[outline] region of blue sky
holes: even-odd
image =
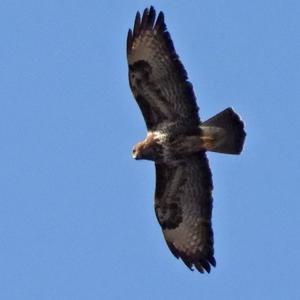
[[[300,299],[300,211],[299,190],[300,168],[300,103],[300,2],[295,0],[211,1],[69,1],[27,1],[1,0],[0,5],[0,161],[0,299],[50,299],[238,299]],[[206,119],[229,106],[233,106],[246,123],[248,136],[242,156],[209,155],[214,181],[214,203],[213,220],[217,266],[208,276],[189,271],[181,261],[177,261],[167,249],[153,210],[154,172],[153,163],[131,160],[131,146],[146,135],[145,124],[128,87],[125,42],[128,28],[132,26],[136,10],[142,10],[151,4],[163,11],[176,48],[187,70],[196,94],[202,119]]]

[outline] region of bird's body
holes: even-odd
[[[245,137],[244,126],[238,115],[230,107],[205,122],[201,123],[198,112],[198,108],[191,83],[187,79],[187,74],[175,51],[170,35],[167,31],[162,11],[156,19],[154,7],[145,10],[142,17],[137,13],[133,30],[129,30],[127,40],[127,56],[129,68],[129,81],[131,89],[144,117],[148,132],[145,140],[135,145],[132,156],[136,159],[147,159],[155,162],[156,173],[155,210],[158,221],[162,228],[165,239],[171,251],[177,258],[181,258],[191,270],[194,265],[199,272],[210,271],[210,265],[215,266],[213,242],[213,234],[211,222],[212,210],[212,177],[205,151],[212,151],[230,154],[239,154],[242,149]]]
[[[169,134],[168,132],[161,130],[161,131],[148,132],[146,139],[135,146],[133,150],[133,158],[138,159],[145,159],[154,161],[158,163],[171,163],[175,161],[177,162],[181,160],[186,158],[186,156],[195,153],[206,150],[213,145],[213,139],[209,137],[202,136],[200,131],[196,133],[190,135],[182,134],[177,135]]]

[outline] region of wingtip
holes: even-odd
[[[141,20],[141,28],[146,29],[153,29],[154,22],[156,17],[156,13],[154,7],[152,6],[149,7],[151,8],[145,8],[143,12],[143,14]]]
[[[141,15],[139,11],[137,11],[136,14],[135,19],[135,23],[140,23],[141,17]]]
[[[142,15],[138,10],[135,17],[135,19],[132,34],[133,39],[137,37],[143,29],[149,29],[159,31],[164,33],[167,29],[164,19],[164,12],[160,11],[156,19],[156,11],[154,7],[155,6],[150,6],[148,9],[148,7],[143,10]]]
[[[151,28],[152,30],[156,16],[156,12],[153,6],[150,6],[148,17],[148,26],[152,27]]]
[[[192,259],[181,254],[179,256],[186,266],[192,271],[194,271],[193,267],[195,267],[195,269],[201,273],[206,273],[204,272],[210,273],[211,271],[211,267],[216,267],[216,261],[214,257],[213,256],[204,258],[203,256],[199,257],[199,255],[196,259],[196,257],[192,258]]]
[[[156,11],[154,7],[154,6],[151,5],[149,9],[149,15],[156,15]]]
[[[130,29],[128,30],[127,39],[127,55],[128,55],[132,47],[132,30]]]
[[[213,256],[209,258],[208,259],[209,263],[214,267],[216,267],[216,261],[214,257]]]
[[[146,19],[148,19],[149,12],[149,8],[148,7],[144,9],[142,17],[142,23],[144,23]]]
[[[133,37],[136,37],[138,34],[140,29],[141,21],[141,16],[139,11],[137,11],[134,23],[133,32]]]
[[[161,31],[165,31],[166,29],[166,25],[164,19],[164,14],[161,10],[159,13],[154,27],[158,30],[159,28]]]

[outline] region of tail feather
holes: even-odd
[[[211,138],[215,141],[212,145],[208,150],[210,151],[223,153],[228,154],[240,154],[243,148],[243,146],[246,135],[244,128],[244,124],[238,115],[232,108],[228,108],[214,116],[206,121],[200,125],[204,136],[207,136]]]

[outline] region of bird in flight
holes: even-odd
[[[210,151],[228,154],[241,154],[246,134],[244,130],[244,124],[232,108],[228,108],[204,122],[200,121],[197,104],[192,85],[188,80],[187,73],[176,52],[164,20],[164,15],[161,11],[156,18],[155,8],[145,9],[142,16],[137,12],[133,29],[128,31],[127,42],[127,56],[129,71],[129,82],[131,90],[142,113],[147,127],[147,135],[145,140],[135,145],[132,153],[134,160],[144,159],[154,161],[156,172],[155,205],[155,212],[167,244],[174,256],[181,259],[192,271],[194,267],[200,272],[210,272],[212,266],[216,266],[216,261],[214,257],[214,243],[212,225],[212,191],[213,187],[211,171],[207,160],[206,151]]]

